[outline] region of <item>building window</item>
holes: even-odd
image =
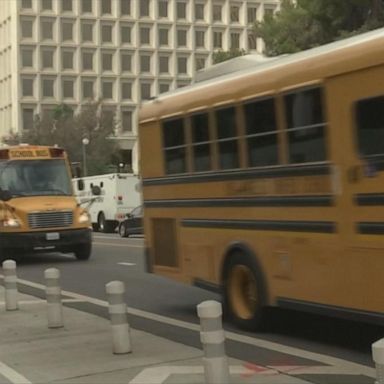
[[[165,174],[172,174],[185,173],[187,164],[186,163],[186,144],[184,126],[184,119],[176,119],[168,120],[164,121],[162,125],[163,141],[163,146],[165,162]]]
[[[32,20],[28,20],[24,19],[22,20],[21,21],[21,32],[22,38],[32,38],[33,36],[33,22]]]
[[[275,8],[268,7],[264,7],[264,18],[274,17],[272,16],[274,16]]]
[[[101,34],[103,44],[104,43],[112,43],[112,25],[102,25],[101,30]]]
[[[86,52],[82,52],[82,69],[86,71],[93,71],[93,61],[94,53],[92,52],[84,51]]]
[[[62,51],[62,69],[65,70],[70,70],[74,69],[74,52],[72,51]]]
[[[249,7],[247,10],[247,16],[248,24],[252,24],[256,22],[257,20],[257,7]]]
[[[122,132],[132,132],[132,111],[124,111],[123,109],[122,114]]]
[[[54,97],[54,79],[43,79],[42,82],[42,95],[43,97],[52,98]]]
[[[169,73],[169,56],[160,56],[159,59],[159,72],[162,73]]]
[[[132,97],[132,83],[130,82],[122,82],[121,85],[121,99],[126,100],[130,100]]]
[[[166,18],[168,17],[168,1],[159,1],[158,4],[158,13],[159,17]]]
[[[122,25],[120,31],[121,29],[121,42],[124,43],[131,43],[131,28],[130,26],[126,26]]]
[[[71,12],[73,11],[73,7],[72,0],[62,0],[61,5],[61,10],[64,11]]]
[[[276,119],[276,113],[275,102],[273,98],[268,99],[265,99],[249,102],[244,105],[245,123],[247,150],[248,156],[248,166],[253,167],[259,166],[278,165],[278,137]]]
[[[251,50],[257,50],[257,38],[254,33],[253,34],[252,32],[248,34],[248,49]]]
[[[93,24],[87,23],[82,23],[81,28],[82,43],[83,42],[93,42]]]
[[[205,8],[203,3],[198,3],[196,4],[195,5],[195,20],[198,21],[204,21],[205,19],[204,8]]]
[[[92,0],[81,0],[81,9],[82,13],[92,13],[93,11],[93,4]]]
[[[170,89],[170,84],[168,83],[159,83],[159,91],[160,95],[162,93],[168,92]]]
[[[140,58],[140,68],[141,72],[150,72],[151,70],[151,56],[149,55],[141,55]]]
[[[322,89],[318,88],[300,90],[284,95],[285,112],[287,125],[289,161],[291,163],[300,163],[322,161],[326,160],[325,137],[325,121],[323,112]]]
[[[159,45],[164,46],[168,46],[169,42],[169,29],[161,28],[159,30]]]
[[[52,49],[46,49],[42,48],[41,55],[41,63],[42,69],[53,69],[54,67],[54,50]]]
[[[219,165],[220,169],[232,169],[240,167],[239,166],[238,136],[236,126],[236,110],[234,106],[215,110],[216,124],[217,130],[216,135],[218,139],[219,161]]]
[[[141,27],[140,30],[140,43],[143,44],[150,44],[150,28],[148,27]]]
[[[203,57],[196,57],[195,60],[195,67],[196,71],[200,70],[205,68],[206,63],[206,59]]]
[[[191,116],[191,125],[192,143],[193,163],[194,171],[197,172],[209,171],[211,168],[211,147],[209,131],[209,120],[208,113],[199,113]]]
[[[240,47],[240,33],[236,33],[234,32],[230,34],[231,45],[231,49],[239,49]]]
[[[102,70],[105,71],[112,71],[113,67],[113,54],[111,53],[104,53],[106,52],[102,53]]]
[[[213,21],[216,22],[222,22],[222,5],[216,4],[214,4],[213,7]]]
[[[22,0],[21,5],[22,9],[32,9],[32,0]]]
[[[131,72],[132,68],[132,55],[128,53],[122,53],[121,56],[121,70],[124,72]]]
[[[73,39],[73,23],[71,22],[67,22],[63,21],[62,24],[62,41],[72,41]]]
[[[34,91],[33,93],[34,84],[34,80],[31,78],[23,78],[22,81],[22,93],[23,97],[33,97]]]
[[[21,52],[22,66],[24,68],[29,67],[33,67],[33,49],[31,48],[21,48]]]
[[[240,7],[236,5],[234,5],[230,7],[230,21],[233,22],[239,22],[240,18]]]
[[[222,32],[218,32],[216,31],[214,32],[213,33],[213,44],[214,48],[222,48]]]
[[[101,0],[101,12],[103,15],[107,14],[111,14],[112,12],[111,0]]]
[[[141,83],[140,90],[141,88],[141,100],[147,100],[151,98],[151,84],[149,83]]]
[[[41,5],[41,7],[43,11],[47,10],[51,10],[53,9],[52,4],[52,0],[42,0]]]
[[[120,0],[120,9],[121,15],[122,15],[126,16],[131,14],[131,1],[129,0]]]
[[[178,19],[186,19],[186,3],[184,2],[177,2],[176,9],[177,20]]]
[[[140,17],[148,17],[150,14],[149,0],[140,0],[140,10],[139,8],[140,13]]]
[[[182,30],[177,30],[177,46],[180,47],[186,47],[187,45],[187,30],[183,30],[181,29]]]
[[[42,39],[45,40],[52,40],[53,38],[53,21],[49,20],[43,20],[41,23],[41,31]]]
[[[23,108],[22,114],[23,116],[23,130],[29,130],[33,128],[34,122],[34,112],[33,108]]]
[[[178,75],[179,74],[187,74],[187,57],[178,57],[177,62]]]
[[[82,90],[83,98],[87,98],[92,99],[94,98],[94,81],[92,80],[83,80],[82,85]]]
[[[196,30],[195,33],[195,43],[197,48],[205,48],[205,31]]]
[[[66,98],[74,98],[74,80],[70,79],[63,79],[62,81],[63,97]]]
[[[113,99],[113,82],[111,81],[103,81],[102,84],[102,97],[105,99]]]

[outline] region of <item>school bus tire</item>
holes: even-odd
[[[223,269],[223,293],[224,313],[227,318],[239,328],[250,331],[261,331],[265,330],[266,320],[266,310],[267,298],[265,280],[260,266],[256,258],[251,254],[246,251],[239,249],[234,249],[228,256]]]
[[[81,243],[83,244],[79,244],[74,248],[74,252],[76,259],[81,260],[87,260],[90,258],[92,251],[92,244],[90,243]]]

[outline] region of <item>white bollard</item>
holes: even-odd
[[[109,312],[112,330],[113,354],[123,354],[131,352],[130,331],[130,327],[128,323],[127,314],[127,307],[124,300],[125,287],[123,282],[119,281],[113,281],[105,285],[108,298],[109,306],[108,310]]]
[[[205,382],[208,384],[227,384],[230,382],[230,378],[228,360],[225,351],[225,335],[222,326],[222,307],[220,303],[216,301],[211,300],[209,301],[205,301],[197,306],[197,312],[200,319],[200,338],[203,345],[204,352],[204,356],[203,360],[204,364]]]
[[[4,276],[5,300],[5,306],[7,311],[16,310],[18,309],[18,294],[17,283],[16,266],[16,262],[13,260],[5,260],[2,264]]]
[[[63,313],[61,299],[61,289],[59,283],[60,271],[55,268],[51,268],[45,270],[44,274],[46,282],[46,292],[47,308],[48,328],[59,328],[63,327]]]
[[[376,384],[384,384],[384,338],[379,340],[372,344],[372,349],[373,359],[375,363],[376,367],[377,379]]]

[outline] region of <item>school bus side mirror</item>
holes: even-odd
[[[12,198],[12,194],[7,190],[1,190],[0,188],[0,201],[5,201],[5,202],[10,200]]]
[[[79,191],[83,191],[84,189],[84,181],[82,179],[78,179],[80,180],[77,180],[77,187]]]
[[[92,195],[99,196],[101,193],[101,188],[99,186],[95,185],[91,188]]]

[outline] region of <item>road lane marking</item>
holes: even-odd
[[[376,370],[371,367],[330,356],[293,347],[287,346],[273,342],[239,334],[225,330],[225,334],[227,339],[254,346],[306,359],[317,361],[329,365],[343,368],[348,372],[353,372],[367,376],[372,378],[376,378]],[[133,315],[166,324],[180,327],[198,332],[200,331],[200,325],[179,320],[137,309],[132,308],[128,308],[127,312]],[[94,298],[84,295],[62,290],[63,295],[85,301],[103,307],[108,307],[108,302],[106,301]],[[19,283],[35,288],[45,290],[45,286],[41,284],[22,279],[18,279]],[[0,278],[4,278],[1,274]]]
[[[124,262],[120,262],[116,264],[127,266],[134,266],[137,264],[135,263]]]
[[[124,244],[109,243],[105,242],[93,242],[94,245],[109,246],[119,247],[130,248],[143,248],[143,246],[136,245]]]
[[[6,378],[12,383],[17,384],[33,384],[29,380],[4,363],[0,361],[0,374]]]
[[[117,239],[122,241],[126,241],[128,240],[127,238],[117,237],[112,235],[110,236],[97,235],[93,234],[93,237],[97,239],[106,239],[110,240],[113,239]],[[129,237],[129,240],[139,240],[143,241],[144,239],[144,237]]]

